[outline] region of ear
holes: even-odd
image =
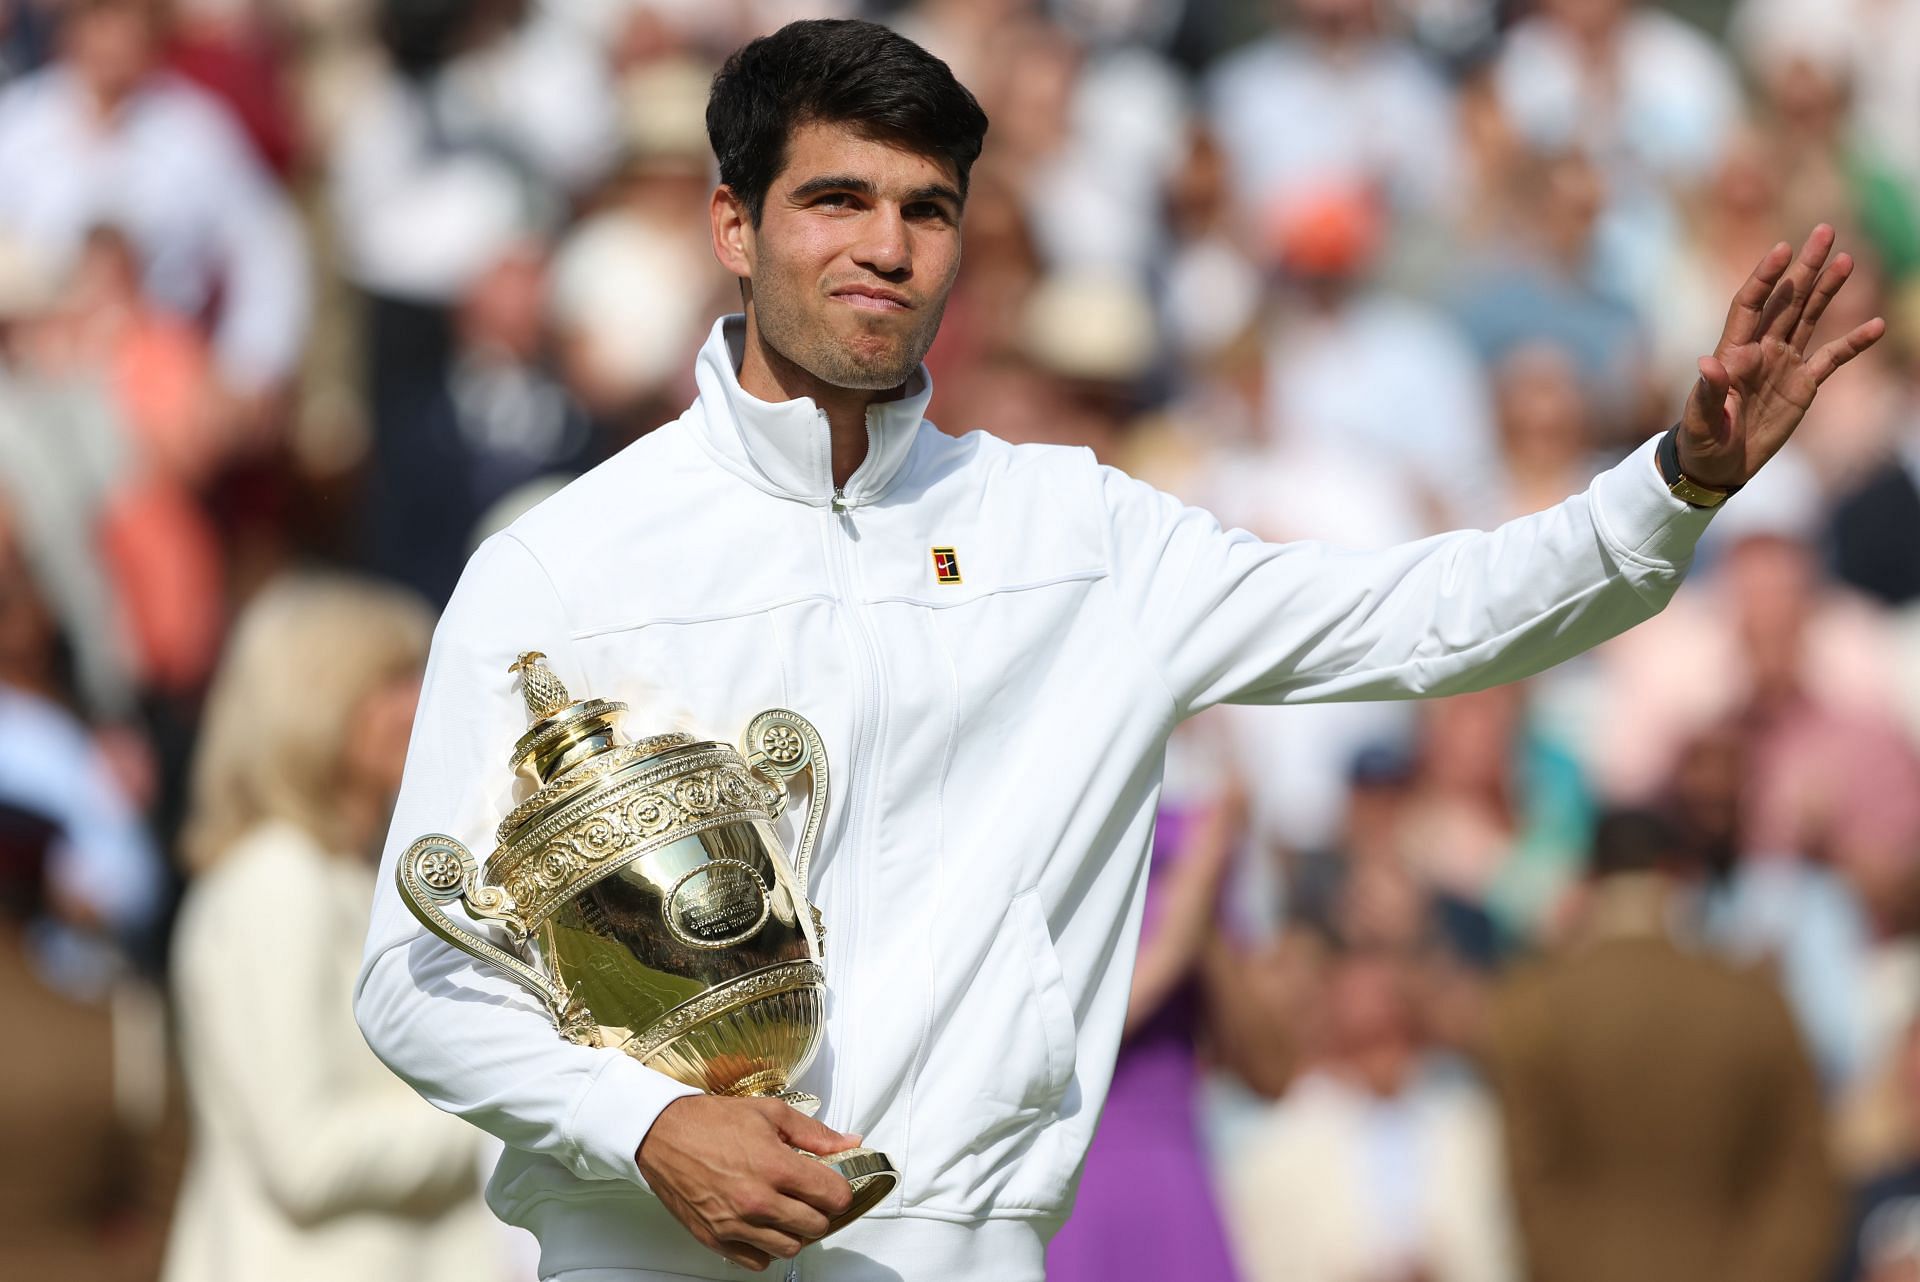
[[[728,186],[720,185],[714,191],[710,200],[710,219],[713,247],[717,259],[728,271],[744,281],[750,279],[753,269],[754,231],[747,207]]]

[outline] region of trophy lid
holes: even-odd
[[[516,772],[527,776],[537,785],[545,785],[570,767],[603,751],[626,743],[617,723],[627,705],[599,699],[573,700],[562,680],[545,665],[543,653],[532,651],[522,653],[508,671],[519,674],[530,727],[514,744],[510,765]]]
[[[511,755],[511,768],[535,785],[536,791],[501,823],[498,836],[505,843],[514,829],[561,796],[571,794],[584,776],[694,742],[691,735],[677,732],[650,736],[633,744],[619,728],[619,719],[628,710],[626,704],[594,698],[574,700],[562,680],[546,666],[543,653],[531,651],[521,654],[508,671],[519,674],[530,726],[516,742]]]

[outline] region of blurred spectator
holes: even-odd
[[[500,1237],[479,1197],[482,1136],[417,1098],[371,1055],[353,1022],[350,1003],[379,845],[398,788],[432,620],[420,603],[394,589],[319,576],[285,579],[263,590],[243,617],[212,693],[195,766],[193,808],[185,848],[196,875],[178,925],[174,978],[195,1134],[163,1277],[172,1282],[242,1282],[299,1277],[479,1282],[501,1276]]]
[[[1185,89],[1170,66],[1152,51],[1128,47],[1089,49],[1050,23],[1031,19],[1009,22],[993,34],[996,71],[986,82],[982,103],[995,121],[994,164],[1012,172],[1043,263],[1068,270],[1102,270],[1144,278],[1160,269],[1159,256],[1164,249],[1163,196],[1185,150]]]
[[[1324,997],[1324,1053],[1246,1138],[1226,1175],[1230,1220],[1246,1277],[1256,1282],[1497,1282],[1516,1277],[1493,1111],[1483,1092],[1426,1051],[1416,1017],[1408,962],[1393,953],[1356,951],[1335,960]]]
[[[1850,239],[1865,237],[1857,254],[1873,258],[1892,280],[1904,280],[1920,268],[1920,216],[1910,184],[1890,164],[1871,139],[1850,129],[1854,76],[1848,32],[1828,16],[1781,17],[1754,23],[1744,33],[1745,56],[1757,77],[1768,125],[1770,160],[1782,172],[1794,175],[1784,195],[1788,220],[1831,221]]]
[[[1920,51],[1920,5],[1911,0],[1737,0],[1729,25],[1737,44],[1750,47],[1755,38],[1775,37],[1808,48],[1825,58],[1844,50],[1854,88],[1852,113],[1858,139],[1887,159],[1909,186],[1920,182],[1920,83],[1911,72]]]
[[[262,162],[283,181],[293,174],[301,141],[285,67],[285,48],[266,7],[244,0],[172,0],[169,11],[171,23],[165,58],[172,69],[220,99],[243,130]]]
[[[1508,32],[1496,77],[1508,115],[1538,147],[1554,151],[1578,146],[1598,158],[1614,181],[1636,187],[1638,178],[1654,177],[1685,182],[1705,171],[1742,114],[1738,78],[1724,53],[1702,32],[1643,0],[1541,0],[1536,12]]]
[[[1678,897],[1697,871],[1668,827],[1649,814],[1618,811],[1603,818],[1595,836],[1589,899],[1574,933],[1558,955],[1514,977],[1497,1006],[1489,1055],[1505,1122],[1512,1182],[1530,1276],[1541,1282],[1738,1278],[1751,1282],[1803,1282],[1820,1277],[1829,1260],[1837,1210],[1826,1153],[1818,1087],[1782,1000],[1766,979],[1700,954],[1676,926]]]
[[[373,406],[375,434],[363,522],[369,565],[440,604],[449,596],[471,549],[471,534],[483,513],[519,486],[545,476],[577,474],[599,459],[602,442],[551,366],[551,334],[547,321],[548,267],[542,246],[530,241],[509,251],[479,274],[454,313],[451,350],[442,358],[399,362],[385,374]],[[423,475],[438,478],[435,485],[421,486]]]
[[[157,1040],[159,1012],[134,979],[136,962],[150,963],[166,892],[165,869],[135,807],[91,733],[57,700],[59,659],[53,623],[7,514],[0,513],[0,1024],[13,1034],[0,1102],[0,1273],[73,1279],[150,1275],[154,1244],[132,1226],[139,1204],[155,1192],[148,1146],[152,1099],[165,1093],[164,1045]]]
[[[36,373],[101,386],[110,393],[123,465],[102,499],[96,520],[101,551],[129,632],[137,679],[145,689],[176,695],[197,694],[212,667],[225,624],[225,566],[217,532],[199,497],[241,445],[236,423],[223,401],[207,345],[195,327],[154,308],[144,294],[135,250],[119,232],[104,227],[89,235],[56,310],[39,323],[31,348]]]
[[[1542,510],[1585,489],[1598,469],[1595,453],[1596,436],[1591,409],[1575,358],[1561,346],[1542,341],[1513,347],[1497,365],[1494,372],[1498,428],[1506,490],[1501,519]]]
[[[1401,832],[1403,847],[1424,879],[1464,903],[1482,906],[1510,938],[1527,939],[1545,926],[1574,877],[1590,831],[1592,802],[1577,760],[1551,730],[1529,717],[1526,686],[1509,685],[1432,702],[1423,707],[1415,781]]]
[[[389,65],[361,89],[341,123],[329,161],[331,206],[348,278],[376,299],[428,305],[452,303],[510,246],[559,222],[569,197],[584,192],[600,177],[615,152],[617,129],[608,69],[580,33],[526,0],[487,0],[473,4],[415,4],[405,0],[381,0],[380,25]],[[376,383],[385,357],[378,315],[371,353]]]
[[[104,223],[120,227],[139,250],[149,292],[157,304],[185,318],[211,320],[222,378],[239,394],[254,397],[274,391],[293,372],[306,326],[309,286],[300,230],[288,203],[221,105],[199,89],[157,68],[162,18],[154,0],[74,0],[62,24],[59,61],[0,92],[0,228],[57,262],[73,262],[91,231]]]
[[[110,388],[98,369],[73,369],[56,353],[65,347],[55,313],[59,279],[28,254],[0,238],[0,485],[10,505],[12,529],[55,617],[66,664],[47,693],[72,702],[90,717],[108,720],[130,717],[136,700],[129,636],[106,566],[97,553],[96,536],[107,502],[128,474],[128,451]]]
[[[1413,47],[1388,32],[1385,0],[1292,0],[1297,21],[1225,57],[1208,73],[1204,88],[1210,120],[1232,164],[1236,186],[1248,212],[1285,215],[1297,203],[1331,187],[1356,188],[1377,196],[1388,211],[1418,218],[1445,214],[1459,178],[1458,138],[1446,85]]]
[[[1644,388],[1647,343],[1630,298],[1611,277],[1595,232],[1606,199],[1606,180],[1585,153],[1573,150],[1555,153],[1520,151],[1509,160],[1508,186],[1497,201],[1501,214],[1462,269],[1451,274],[1448,306],[1484,361],[1496,368],[1520,347],[1551,343],[1574,360],[1589,448],[1639,441],[1641,424],[1634,420]]]
[[[1274,441],[1327,442],[1369,455],[1376,467],[1394,470],[1422,489],[1430,506],[1421,522],[1429,531],[1483,523],[1495,474],[1492,411],[1483,369],[1455,327],[1432,307],[1369,284],[1386,230],[1379,207],[1361,190],[1325,190],[1281,213],[1270,227],[1270,244],[1281,275],[1268,328],[1267,407],[1269,431]]]
[[[1906,606],[1920,598],[1920,540],[1913,536],[1920,527],[1920,429],[1909,421],[1891,456],[1880,462],[1836,504],[1832,512],[1829,539],[1832,548],[1834,573],[1842,580],[1890,606]]]
[[[731,281],[712,259],[705,211],[710,161],[704,129],[704,108],[710,71],[701,64],[677,59],[652,64],[623,80],[623,153],[595,211],[575,226],[561,244],[553,264],[552,305],[566,380],[580,404],[622,444],[678,414],[687,368],[713,314],[733,308]]]
[[[0,802],[6,907],[31,922],[28,936],[43,981],[76,999],[98,1000],[133,957],[153,958],[154,932],[165,906],[166,882],[163,863],[121,781],[89,731],[61,701],[60,656],[53,621],[7,514],[0,510]]]

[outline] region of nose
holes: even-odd
[[[908,224],[898,206],[882,203],[863,223],[863,235],[852,251],[856,262],[883,277],[901,278],[909,274],[911,265],[911,248]]]

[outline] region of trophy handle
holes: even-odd
[[[501,887],[480,884],[478,863],[471,851],[454,838],[432,833],[415,841],[401,858],[395,871],[400,893],[412,913],[428,931],[460,951],[507,972],[546,1005],[563,1034],[574,1041],[597,1046],[598,1038],[584,1009],[563,990],[531,966],[477,934],[458,925],[442,908],[446,904],[460,900],[474,916],[503,923],[519,935],[524,934],[509,896]]]
[[[829,773],[824,743],[810,721],[787,709],[769,709],[751,720],[744,738],[745,753],[750,769],[776,786],[782,809],[786,802],[788,781],[803,772],[808,775],[810,794],[808,808],[795,853],[795,874],[799,889],[811,904],[809,869],[824,818],[829,795]]]

